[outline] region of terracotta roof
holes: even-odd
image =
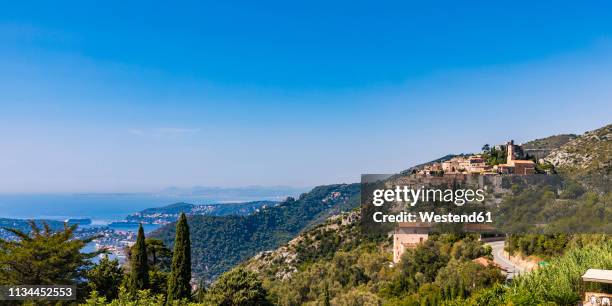
[[[471,260],[476,263],[485,267],[487,267],[492,263],[491,260],[485,257],[481,257]]]
[[[530,160],[515,160],[512,162],[517,163],[525,163],[525,164],[527,163],[534,164],[534,162]]]
[[[478,264],[484,267],[493,266],[499,267],[501,269],[505,271],[505,270],[492,260],[486,257],[480,257],[478,258],[472,260],[472,261],[477,264]]]

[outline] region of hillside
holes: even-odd
[[[532,297],[541,303],[562,301],[569,297],[571,302],[580,297],[580,276],[587,267],[612,268],[609,254],[610,246],[609,236],[577,235],[544,236],[540,235],[513,236],[510,240],[527,249],[518,251],[527,254],[547,255],[552,264],[545,269],[547,273],[534,273],[523,276],[505,287],[496,266],[481,265],[483,255],[490,258],[489,249],[470,235],[433,235],[430,240],[407,252],[400,264],[391,265],[391,239],[371,240],[361,234],[359,209],[333,216],[301,233],[282,246],[260,252],[235,268],[253,271],[259,276],[271,302],[277,305],[320,305],[328,302],[332,305],[397,305],[477,305],[524,304],[534,286],[534,280],[546,290],[535,291]],[[610,126],[580,136],[558,135],[529,142],[530,149],[550,149],[552,159],[563,177],[590,177],[594,179],[582,182],[589,187],[596,179],[609,185]],[[603,211],[609,216],[609,209],[600,206],[610,201],[610,194],[584,193],[569,183],[553,197],[544,189],[529,190],[504,197],[499,209],[514,208],[507,213],[509,217],[525,218],[522,214],[527,213],[531,216],[536,212],[550,216],[552,212],[564,212],[558,225],[571,226],[574,215],[581,218],[589,209]],[[528,196],[527,202],[534,205],[515,207]],[[565,271],[565,267],[572,267],[571,274]]]
[[[534,156],[536,160],[538,160],[547,156],[554,150],[559,148],[568,142],[576,138],[578,136],[574,134],[560,134],[530,141],[526,143],[522,144],[523,148],[522,147],[523,151],[531,156]]]
[[[607,126],[591,131],[585,133],[569,141],[557,149],[553,150],[545,159],[548,162],[555,166],[556,170],[560,173],[574,178],[582,182],[584,185],[589,186],[601,192],[611,192],[611,178],[610,167],[612,164],[612,124]]]
[[[438,299],[445,294],[452,295],[456,282],[473,284],[471,288],[464,290],[473,291],[504,280],[499,271],[494,266],[484,267],[472,261],[489,253],[488,249],[473,236],[442,235],[433,237],[415,249],[408,250],[405,264],[392,265],[391,239],[387,237],[372,240],[362,234],[360,226],[360,209],[348,213],[344,213],[330,218],[324,223],[304,232],[285,245],[273,251],[261,252],[235,269],[253,270],[261,279],[273,305],[324,305],[328,299],[331,305],[379,305],[383,303],[393,305],[403,302],[407,305],[438,305],[431,300],[429,304],[423,301],[432,297]],[[420,283],[425,284],[427,288],[435,288],[436,292],[430,293],[415,293]],[[465,269],[466,275],[459,276],[449,275],[456,269]]]
[[[341,184],[316,187],[308,193],[302,194],[297,200],[290,198],[276,206],[263,209],[249,216],[190,216],[189,220],[192,245],[193,271],[197,276],[207,280],[211,280],[221,273],[261,251],[273,249],[290,240],[307,227],[340,211],[351,209],[359,205],[359,184]],[[151,235],[162,239],[171,246],[174,238],[174,224],[169,224],[155,231]]]
[[[312,262],[323,259],[331,259],[338,250],[342,250],[347,251],[359,245],[363,241],[359,227],[359,223],[361,215],[359,209],[335,215],[329,218],[322,223],[302,233],[284,245],[274,250],[261,252],[242,264],[244,267],[270,279],[275,280],[286,280],[290,278],[293,273],[297,272],[299,267],[305,263]]]
[[[261,280],[271,302],[275,305],[325,305],[329,300],[329,305],[530,305],[529,298],[537,300],[539,305],[554,302],[560,305],[575,305],[580,298],[581,282],[580,277],[587,268],[612,269],[611,242],[609,236],[601,235],[552,236],[538,235],[527,235],[517,241],[518,245],[526,248],[540,256],[542,251],[549,252],[549,265],[541,271],[523,275],[507,285],[501,272],[492,261],[491,248],[470,234],[459,235],[451,234],[431,235],[429,239],[415,248],[407,250],[399,264],[392,264],[392,240],[386,237],[372,240],[362,234],[360,226],[360,209],[331,217],[321,224],[303,232],[286,244],[274,250],[261,252],[234,269],[253,271]]]
[[[559,148],[568,142],[578,137],[577,135],[573,134],[559,134],[561,135],[556,135],[538,139],[533,140],[523,144],[522,143],[523,149],[531,150],[534,149],[549,150],[551,151]]]

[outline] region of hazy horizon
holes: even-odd
[[[497,144],[512,138],[518,143],[558,134],[578,134],[610,124],[612,92],[612,21],[608,15],[610,4],[548,4],[531,2],[483,3],[475,7],[453,2],[431,3],[322,2],[294,3],[275,1],[262,6],[251,3],[202,3],[167,6],[157,3],[122,3],[73,3],[69,5],[10,3],[0,13],[0,135],[0,193],[83,193],[152,192],[172,186],[306,186],[358,182],[362,173],[394,173],[448,154],[478,151],[484,143]]]

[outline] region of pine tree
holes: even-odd
[[[103,251],[82,254],[81,250],[90,242],[100,237],[96,236],[85,239],[76,239],[74,235],[77,226],[64,224],[63,230],[54,231],[48,224],[43,222],[41,227],[33,221],[29,221],[30,231],[24,231],[8,228],[2,228],[15,236],[16,240],[0,239],[0,285],[32,284],[49,285],[61,284],[70,285],[76,285],[84,279],[86,270],[91,267],[91,260]]]
[[[149,270],[144,231],[142,224],[140,224],[136,241],[134,245],[131,250],[130,267],[130,281],[131,291],[135,294],[139,290],[147,289],[149,286]]]
[[[119,285],[121,282],[124,275],[117,259],[111,260],[106,256],[91,269],[87,271],[87,277],[88,281],[87,283],[90,289],[110,301],[118,297],[119,289]]]
[[[230,305],[257,306],[271,305],[267,299],[267,293],[256,273],[245,269],[246,268],[239,267],[221,275],[211,286],[208,291],[206,300],[209,304],[216,305]]]
[[[179,300],[185,298],[189,298],[191,294],[190,279],[191,281],[191,249],[189,232],[189,228],[185,214],[183,212],[180,216],[176,226],[176,235],[174,245],[174,249],[172,261],[171,272],[168,285],[168,301]]]

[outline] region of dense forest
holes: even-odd
[[[188,219],[191,226],[193,267],[194,273],[205,280],[210,280],[239,263],[261,251],[273,249],[289,241],[305,228],[319,220],[341,211],[351,209],[358,206],[359,184],[341,184],[316,187],[312,191],[303,194],[297,199],[290,198],[276,206],[263,209],[249,216],[193,216]],[[161,228],[150,236],[162,239],[168,245],[172,245],[174,236],[174,224]]]

